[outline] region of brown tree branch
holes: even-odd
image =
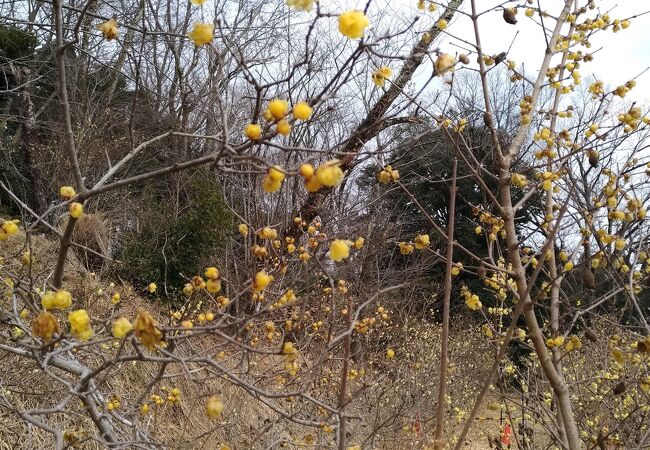
[[[457,170],[458,160],[454,157],[452,169],[452,182],[449,194],[449,213],[447,233],[447,243],[446,266],[444,288],[443,311],[442,334],[439,376],[439,384],[437,400],[435,433],[434,442],[434,449],[439,450],[445,449],[444,436],[446,380],[447,382],[448,360],[449,326],[450,314],[450,302],[452,286],[452,276],[454,241],[455,205],[457,189]]]

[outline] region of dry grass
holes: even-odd
[[[191,363],[170,365],[163,378],[150,392],[165,398],[173,387],[182,391],[182,401],[151,408],[150,413],[142,417],[136,401],[147,384],[156,377],[159,366],[151,362],[125,362],[102,374],[96,382],[106,401],[117,397],[121,403],[119,413],[130,420],[135,420],[162,449],[217,449],[226,444],[232,449],[255,449],[280,448],[280,442],[288,443],[287,448],[334,448],[334,435],[319,429],[303,427],[290,422],[225,378]],[[348,427],[350,444],[363,443],[365,449],[424,449],[434,431],[440,328],[435,324],[396,317],[392,326],[373,331],[367,336],[362,357],[351,366],[356,369],[366,368],[366,375],[350,381],[351,402],[347,411],[352,417]],[[69,392],[29,359],[5,353],[0,358],[0,450],[53,448],[52,435],[27,424],[8,405],[23,410],[53,407]],[[132,317],[143,306],[163,323],[169,323],[169,310],[126,284],[115,285],[86,270],[74,257],[66,266],[65,285],[73,294],[76,308],[85,308],[95,320],[94,327],[98,333],[118,316]],[[453,324],[450,345],[451,365],[448,390],[450,401],[447,409],[449,436],[459,433],[461,421],[456,421],[457,409],[468,411],[485,377],[494,352],[472,322],[458,319]],[[174,353],[183,358],[204,351],[211,357],[223,349],[227,355],[221,362],[236,374],[246,376],[261,389],[277,389],[275,376],[281,369],[284,360],[276,355],[257,358],[253,367],[240,350],[210,334],[197,339],[179,341]],[[20,235],[1,247],[0,279],[12,272],[42,280],[48,278],[56,253],[56,243],[37,235],[29,243]],[[98,449],[96,428],[75,398],[63,413],[48,415],[48,424],[59,430],[79,433],[78,449]],[[466,449],[488,449],[488,437],[499,436],[502,425],[502,412],[485,407],[479,416],[465,444]],[[604,370],[608,368],[608,341],[604,338],[597,343],[586,343],[579,357],[566,357],[565,363],[570,371],[583,374],[585,364]],[[319,397],[330,404],[336,404],[341,361],[328,360],[322,368],[329,375],[327,381],[317,380]],[[102,346],[74,355],[90,367],[96,367],[116,353],[118,344],[110,341]],[[206,397],[216,394],[223,398],[226,412],[222,421],[207,421],[203,410]],[[294,414],[308,405],[280,398],[273,403]],[[510,389],[507,393],[515,420],[522,418],[516,404],[522,393]],[[35,258],[31,267],[21,266],[20,255],[30,247]],[[530,388],[540,393],[549,388],[538,372]],[[595,327],[600,336],[614,335],[611,323],[604,322]],[[386,342],[398,349],[396,360],[391,362],[384,358]],[[541,442],[548,442],[541,422],[535,429]],[[121,300],[117,308],[109,301],[113,292],[120,292]],[[496,390],[485,403],[504,402]],[[316,355],[304,354],[303,364],[309,367]],[[130,435],[131,427],[121,425],[118,432]],[[64,378],[69,376],[53,370],[55,374]]]

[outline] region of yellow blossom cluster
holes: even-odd
[[[517,173],[513,173],[511,176],[511,183],[515,186],[519,187],[520,188],[524,188],[528,185],[528,181],[525,175]]]
[[[222,399],[218,396],[214,395],[209,397],[207,401],[205,406],[205,410],[206,414],[209,419],[215,419],[219,418],[222,414],[224,409],[224,405]]]
[[[119,317],[113,324],[112,330],[113,336],[117,339],[121,339],[125,337],[128,333],[132,331],[133,327],[132,323],[128,319],[124,317]]]
[[[120,399],[116,397],[112,397],[107,403],[107,409],[108,411],[112,411],[120,408],[121,404]]]
[[[61,310],[68,308],[72,305],[72,297],[71,293],[63,289],[60,289],[55,292],[51,291],[47,291],[43,296],[41,300],[41,304],[45,310],[59,309]]]
[[[252,286],[252,290],[257,293],[262,291],[274,280],[273,276],[268,274],[266,271],[263,270],[256,273],[253,280]]]
[[[213,39],[214,35],[214,24],[208,23],[195,23],[191,31],[187,35],[197,47],[200,47],[211,43]]]
[[[118,24],[115,18],[112,18],[102,23],[97,26],[97,30],[101,31],[105,39],[110,40],[116,39],[118,36]]]
[[[300,366],[298,360],[299,353],[295,346],[293,342],[289,341],[285,341],[282,348],[282,353],[285,357],[285,368],[291,376],[296,376]]]
[[[206,284],[205,282],[205,287],[208,292],[212,294],[217,293],[221,291],[221,285],[220,272],[216,267],[212,266],[207,268],[204,273],[204,274],[207,279]]]
[[[475,311],[482,308],[482,304],[477,294],[472,294],[467,286],[462,286],[460,292],[464,298],[466,304],[469,309]]]
[[[473,215],[478,217],[478,221],[484,225],[484,227],[477,227],[475,230],[476,234],[483,232],[483,228],[486,228],[488,233],[488,239],[491,241],[495,241],[498,236],[505,239],[505,224],[502,218],[496,216],[488,212],[475,208],[473,211]]]
[[[456,59],[452,56],[445,53],[440,53],[434,63],[435,74],[441,76],[454,70],[456,63]]]
[[[642,114],[641,108],[638,106],[632,106],[628,112],[618,115],[618,121],[624,125],[624,132],[628,133],[637,129],[641,122],[644,118]]]
[[[339,32],[350,39],[359,39],[363,37],[365,28],[369,25],[369,21],[363,12],[358,10],[352,10],[340,14],[338,19],[339,27]]]
[[[283,307],[287,305],[292,305],[298,300],[293,290],[289,289],[274,303],[270,307],[271,310]]]
[[[333,261],[340,262],[346,259],[350,256],[350,247],[353,243],[347,240],[336,239],[331,242],[329,250],[329,256]]]
[[[399,170],[393,169],[391,165],[387,165],[376,175],[379,182],[383,184],[387,184],[391,182],[399,181]]]
[[[558,189],[554,189],[553,183],[559,179],[560,175],[556,172],[544,171],[546,172],[537,172],[534,177],[539,181],[541,181],[540,187],[545,191],[550,191],[553,189],[554,193]]]
[[[386,79],[390,78],[392,74],[392,69],[388,67],[384,66],[378,69],[372,73],[372,79],[375,85],[379,87],[384,86]]]
[[[10,236],[14,235],[18,232],[18,228],[19,220],[6,220],[1,223],[0,228],[0,241],[4,241]]]
[[[262,187],[265,192],[270,193],[276,192],[280,189],[282,182],[285,178],[285,174],[279,166],[273,166],[268,170],[267,174],[264,179]]]
[[[304,179],[305,187],[308,192],[316,192],[323,187],[334,187],[338,185],[343,181],[344,175],[340,161],[336,159],[332,159],[322,164],[316,169],[310,164],[302,164],[299,170]]]
[[[548,338],[546,341],[547,346],[552,347],[561,347],[565,342],[565,337],[563,336],[557,336],[554,338]]]
[[[614,95],[619,97],[621,98],[625,98],[626,94],[636,86],[636,82],[635,80],[631,80],[625,83],[625,85],[621,85],[616,87],[613,92]]]
[[[93,331],[90,322],[90,318],[86,310],[82,309],[78,309],[69,313],[68,318],[70,324],[71,330],[74,336],[81,340],[87,340],[93,335]]]
[[[570,335],[569,340],[565,343],[564,347],[567,352],[570,352],[574,350],[579,349],[582,347],[582,343],[579,337],[575,335]]]

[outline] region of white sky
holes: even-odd
[[[606,86],[615,87],[638,75],[650,66],[650,13],[631,19],[631,26],[627,29],[614,33],[610,30],[598,32],[592,39],[592,49],[582,48],[584,52],[596,52],[593,62],[582,65],[580,70],[584,83],[592,80],[594,75],[603,80]],[[479,23],[484,51],[489,54],[496,54],[507,49],[517,33],[516,39],[509,54],[509,58],[526,66],[529,73],[538,67],[544,53],[544,39],[540,28],[524,15],[524,9],[520,8],[517,16],[518,24],[510,25],[503,21],[501,11],[492,12],[481,17]],[[612,20],[628,18],[650,11],[650,2],[646,0],[597,0],[597,5],[602,12],[608,12]],[[474,32],[469,18],[457,15],[448,28],[449,32],[469,41],[474,42]],[[650,104],[650,70],[637,80],[637,87],[625,98]],[[389,0],[389,9],[408,14],[417,12],[417,0]],[[542,8],[546,9],[552,14],[558,14],[563,3],[558,0],[541,0]],[[456,53],[459,49],[450,43],[454,41],[449,36],[438,42],[441,49],[449,53]],[[504,2],[492,0],[476,0],[477,7],[482,11]],[[434,18],[439,17],[441,8],[436,13],[426,13]],[[466,1],[463,9],[469,11],[469,1]],[[358,7],[364,7],[365,1],[356,2]],[[586,5],[586,0],[579,0],[579,5]],[[371,9],[376,8],[378,3],[374,3]],[[593,17],[595,12],[590,12],[588,16]],[[521,5],[525,1],[515,2]]]

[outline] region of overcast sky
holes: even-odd
[[[631,26],[614,34],[610,29],[598,33],[593,37],[590,52],[597,51],[594,61],[583,66],[580,71],[584,82],[591,82],[593,73],[607,85],[615,87],[644,71],[650,64],[650,13],[631,19]],[[517,16],[519,23],[513,26],[505,23],[500,12],[493,12],[482,17],[479,22],[483,47],[487,53],[496,54],[507,49],[515,36],[519,32],[508,56],[519,64],[524,63],[529,72],[538,67],[544,53],[544,41],[540,28],[524,15],[524,10],[521,8]],[[603,12],[609,11],[610,17],[622,19],[641,14],[650,9],[650,2],[646,0],[598,0],[597,3]],[[639,77],[637,87],[625,98],[650,104],[650,71]],[[473,29],[469,18],[457,15],[448,30],[452,33],[473,42]],[[417,12],[417,0],[389,0],[389,8],[394,8],[396,13],[407,10]],[[541,5],[552,13],[558,13],[563,2],[556,0],[541,0]],[[443,51],[454,53],[459,49],[451,44],[451,38],[441,40],[439,44]],[[504,2],[492,0],[476,0],[481,11]],[[469,1],[465,1],[464,9],[469,11]],[[585,5],[586,1],[580,0],[578,4]],[[437,17],[439,12],[432,14]],[[364,1],[357,6],[363,6]]]

